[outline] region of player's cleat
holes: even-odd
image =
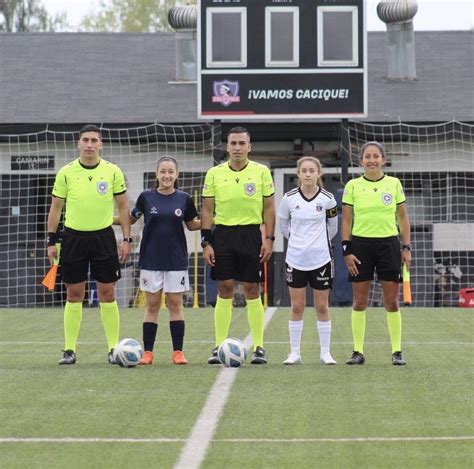
[[[291,352],[288,356],[288,357],[283,363],[283,364],[288,365],[293,365],[300,364],[302,363],[301,356],[298,354],[294,352]]]
[[[208,364],[214,365],[217,364],[221,364],[221,363],[218,357],[218,346],[217,346],[212,349],[212,353],[210,358],[208,360]]]
[[[151,365],[153,362],[153,352],[151,351],[145,351],[142,357],[139,361],[139,364],[142,365]]]
[[[392,354],[392,364],[394,365],[403,366],[401,365],[406,365],[406,361],[403,358],[402,353],[401,351],[397,351]]]
[[[172,362],[176,365],[186,365],[189,363],[188,362],[183,353],[183,351],[179,350],[177,350],[173,352],[172,358]]]
[[[108,353],[108,363],[112,365],[116,365],[117,363],[117,362],[114,356],[114,349],[111,349]]]
[[[320,363],[326,365],[333,365],[337,364],[337,363],[328,351],[320,356]]]
[[[363,354],[359,352],[355,351],[353,351],[353,353],[350,359],[346,361],[346,364],[351,365],[361,365],[365,363],[365,359]]]
[[[254,364],[267,364],[267,362],[266,353],[264,348],[258,345],[252,355],[251,362],[249,363]]]
[[[58,364],[61,365],[68,365],[75,364],[76,362],[76,355],[74,351],[70,350],[65,350],[63,356],[63,358],[59,360]]]

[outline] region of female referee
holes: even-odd
[[[405,203],[406,199],[399,179],[385,175],[383,170],[386,159],[384,147],[379,142],[368,142],[361,147],[359,161],[365,172],[361,177],[349,181],[346,185],[343,196],[341,239],[344,259],[348,269],[353,291],[353,305],[351,321],[354,345],[352,357],[346,363],[350,365],[361,365],[365,362],[364,351],[364,343],[366,316],[370,286],[376,272],[382,287],[384,305],[387,312],[387,320],[392,349],[392,365],[405,365],[401,350],[401,337],[402,323],[398,300],[402,261],[409,268],[411,260],[410,231],[410,223]],[[401,237],[402,247],[400,254],[399,232]]]
[[[280,230],[288,241],[286,257],[286,278],[291,300],[291,310],[289,322],[289,331],[291,351],[284,364],[289,365],[301,363],[300,346],[303,327],[303,316],[306,305],[306,288],[309,283],[313,290],[314,303],[317,315],[317,328],[320,340],[320,363],[328,365],[336,364],[330,353],[331,322],[329,313],[328,300],[333,278],[333,262],[331,248],[331,240],[337,232],[337,217],[336,202],[333,195],[321,187],[320,178],[322,174],[320,161],[315,157],[305,156],[297,160],[297,175],[299,179],[299,187],[287,192],[282,199],[278,212]]]
[[[184,365],[188,363],[183,353],[183,345],[185,326],[183,307],[183,293],[189,290],[188,255],[183,220],[190,231],[199,230],[201,226],[195,205],[190,195],[177,189],[178,165],[176,159],[170,156],[164,156],[158,159],[156,171],[157,188],[141,192],[130,215],[132,225],[144,214],[144,225],[139,257],[140,277],[140,287],[146,294],[146,306],[143,323],[144,354],[140,362],[141,365],[151,365],[153,361],[153,352],[158,326],[158,318],[163,291],[166,295],[166,302],[170,315],[170,329],[173,347],[172,362],[177,365]]]

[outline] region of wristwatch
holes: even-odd
[[[265,238],[272,241],[275,241],[275,236],[270,235]]]
[[[123,238],[123,242],[133,243],[131,242],[133,241],[131,237],[125,237],[127,238]]]
[[[402,248],[402,250],[406,250],[411,251],[411,245],[409,244],[405,245],[403,245]]]

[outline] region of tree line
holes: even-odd
[[[194,4],[196,0],[100,0],[97,8],[86,15],[78,26],[72,27],[69,22],[66,11],[53,15],[49,13],[41,0],[0,0],[0,32],[57,32],[61,31],[106,32],[148,32],[165,31],[171,29],[167,20],[168,11],[172,6],[190,4]]]

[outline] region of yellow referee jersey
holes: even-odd
[[[239,171],[233,170],[227,162],[214,167],[207,172],[203,188],[202,197],[207,198],[211,197],[215,199],[214,207],[215,213],[214,221],[216,225],[223,225],[230,226],[260,224],[263,222],[263,203],[264,197],[271,197],[274,193],[273,182],[269,168],[257,162],[249,161],[245,168]]]
[[[389,237],[398,235],[398,230],[396,222],[396,214],[397,206],[405,202],[405,197],[402,186],[398,178],[385,175],[380,179],[374,182],[362,176],[351,180],[346,184],[343,195],[342,203],[353,207],[354,218],[353,222],[352,235],[361,237],[380,238]]]
[[[65,216],[65,226],[78,231],[94,231],[106,228],[112,225],[114,209],[114,196],[127,192],[124,177],[119,167],[100,158],[98,165],[93,167],[88,167],[81,165],[79,158],[59,169],[56,177],[52,192],[53,197],[64,199],[66,203]]]

